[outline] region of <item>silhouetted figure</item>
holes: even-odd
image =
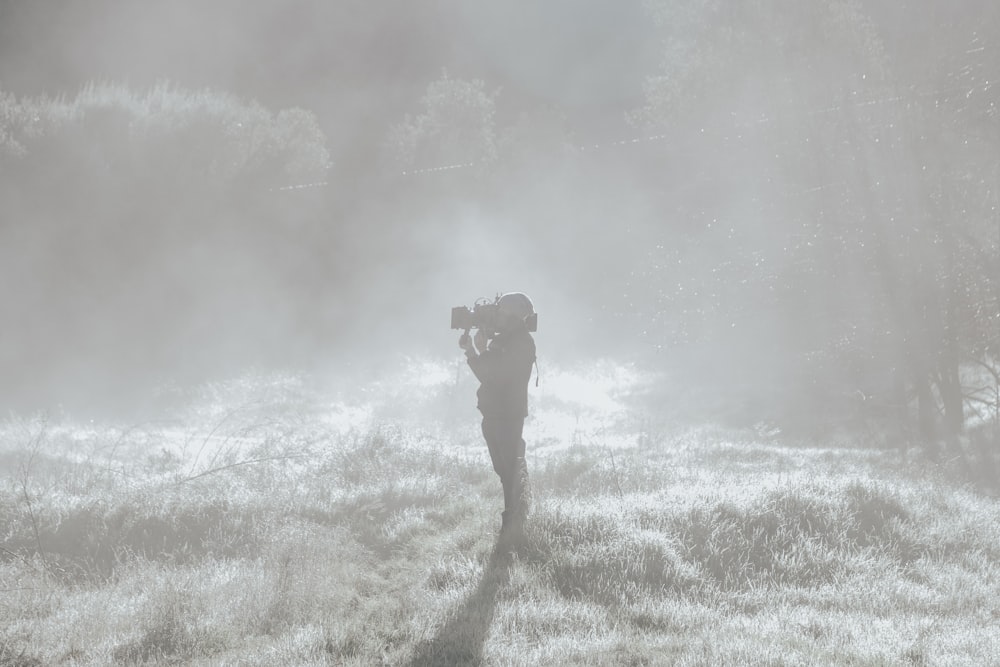
[[[534,314],[533,304],[525,294],[515,292],[502,295],[497,302],[496,333],[478,329],[474,342],[467,333],[460,336],[459,345],[465,352],[470,367],[481,384],[477,393],[478,407],[483,416],[482,431],[491,456],[493,467],[501,479],[504,495],[502,531],[523,520],[527,512],[528,483],[523,432],[524,421],[527,415],[527,388],[537,351],[526,320]]]

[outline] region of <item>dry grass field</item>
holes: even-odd
[[[952,479],[944,466],[926,464],[913,452],[793,440],[773,431],[673,425],[630,400],[639,383],[635,372],[603,364],[577,372],[548,371],[533,394],[533,415],[526,428],[534,506],[522,532],[498,538],[501,492],[478,433],[471,382],[453,366],[412,363],[399,378],[342,391],[314,389],[297,379],[251,376],[176,396],[161,421],[125,426],[66,415],[11,417],[0,427],[0,665],[33,665],[993,665],[1000,664],[1000,502]]]

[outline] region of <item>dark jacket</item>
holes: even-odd
[[[529,332],[525,329],[512,332],[499,334],[490,341],[487,349],[479,355],[468,357],[468,363],[481,385],[477,393],[479,411],[487,418],[523,418],[527,416],[527,389],[536,355],[535,343]]]

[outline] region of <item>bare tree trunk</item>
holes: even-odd
[[[917,398],[918,420],[919,435],[925,443],[933,442],[937,436],[937,432],[935,415],[937,407],[931,389],[930,377],[926,371],[921,368],[922,364],[917,363],[918,368],[914,371],[913,378],[914,389]]]
[[[951,437],[960,435],[964,429],[964,408],[958,358],[953,341],[948,341],[946,350],[942,356],[939,369],[939,386],[944,414],[944,427],[945,435]]]

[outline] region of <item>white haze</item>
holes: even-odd
[[[643,2],[456,3],[364,2],[130,2],[104,0],[90,3],[0,2],[0,89],[18,96],[72,96],[89,81],[117,82],[141,90],[165,80],[190,90],[223,90],[276,111],[297,106],[315,113],[333,163],[323,187],[271,193],[267,206],[312,211],[316,237],[344,254],[327,263],[299,228],[263,241],[246,253],[212,255],[217,247],[195,237],[184,256],[155,257],[148,280],[168,284],[197,266],[204,278],[164,301],[144,300],[144,284],[127,285],[118,312],[163,358],[147,373],[142,345],[122,346],[116,317],[89,326],[92,341],[74,354],[74,334],[58,309],[34,323],[32,339],[7,332],[0,355],[6,374],[31,388],[4,392],[11,408],[29,410],[79,405],[91,409],[130,405],[162,386],[237,376],[247,369],[300,371],[315,376],[391,374],[415,358],[450,364],[459,352],[447,319],[451,307],[512,290],[529,292],[539,310],[539,362],[559,368],[600,359],[656,365],[670,380],[659,400],[669,401],[695,380],[760,399],[755,384],[764,376],[775,386],[801,380],[810,335],[827,323],[793,315],[809,303],[753,314],[760,297],[755,278],[794,275],[796,257],[786,249],[799,231],[772,227],[775,218],[798,220],[812,213],[798,203],[803,192],[839,186],[822,174],[796,181],[797,191],[775,181],[783,148],[809,135],[794,121],[782,126],[764,115],[776,108],[775,95],[788,96],[787,108],[821,111],[826,100],[796,89],[799,63],[771,63],[772,71],[734,72],[724,106],[700,109],[702,125],[677,126],[666,141],[626,117],[649,102],[642,86],[666,64],[674,44],[663,45]],[[469,168],[401,175],[386,159],[385,141],[392,127],[420,110],[420,97],[441,72],[497,90],[495,121],[497,134],[548,114],[563,126],[544,137],[565,151],[531,144],[493,192]],[[62,197],[58,181],[50,191],[9,194],[5,229],[8,280],[22,274],[71,296],[78,268],[50,264],[51,248],[67,243],[50,221],[34,219],[32,197]],[[861,2],[880,27],[889,50],[910,29],[930,27],[945,3],[928,3],[919,23],[904,13]],[[712,135],[713,121],[729,117],[762,131],[750,138]],[[15,313],[48,312],[9,283],[3,293]],[[848,277],[837,299],[865,304],[873,285]],[[126,258],[144,243],[143,238],[90,238]],[[746,280],[733,279],[732,247],[759,258]],[[862,73],[847,61],[814,75],[854,83]],[[272,257],[303,272],[284,284],[267,273]],[[87,247],[80,247],[82,270],[111,275],[117,268],[87,266]],[[121,206],[147,207],[140,193],[123,192]],[[948,15],[949,26],[966,26],[972,20],[958,10]],[[659,170],[646,174],[640,165],[656,150]],[[737,322],[726,314],[735,302],[744,314]]]

